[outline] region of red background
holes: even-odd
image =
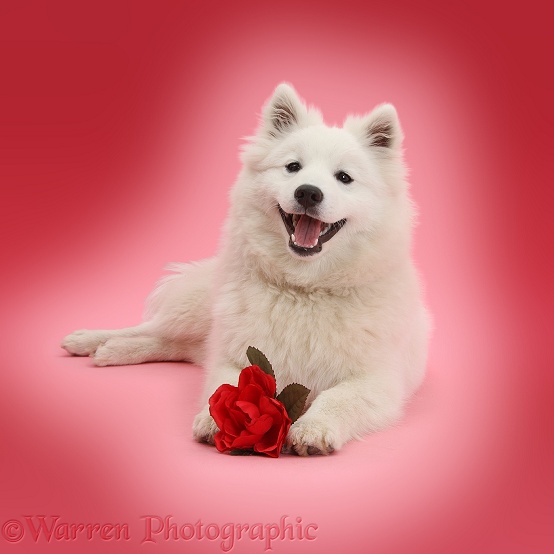
[[[275,522],[284,514],[319,524],[316,542],[275,543],[277,552],[333,552],[345,544],[354,552],[405,553],[548,553],[554,548],[554,427],[552,328],[553,299],[552,84],[552,30],[546,3],[442,2],[172,2],[23,0],[0,3],[0,231],[2,238],[2,317],[0,523],[32,514],[60,515],[65,522],[129,522],[133,539],[126,543],[78,542],[79,551],[138,551],[142,532],[140,515],[174,515],[179,522]],[[79,327],[116,327],[138,322],[144,299],[167,261],[199,259],[214,254],[227,205],[227,192],[239,168],[239,138],[253,133],[261,105],[281,80],[292,82],[303,97],[321,108],[329,123],[340,123],[348,112],[365,112],[384,100],[396,104],[404,128],[413,194],[421,209],[414,250],[436,321],[428,379],[399,427],[350,445],[334,456],[312,460],[233,458],[192,442],[190,431],[201,383],[201,370],[184,364],[151,364],[139,367],[95,369],[88,360],[66,357],[57,345],[65,334]],[[205,540],[187,544],[162,541],[156,546],[174,551],[220,552],[219,544]],[[39,552],[46,543],[34,544],[28,535],[8,548],[16,552]],[[263,553],[263,544],[240,542],[236,550]],[[51,548],[74,552],[75,544],[57,541]]]

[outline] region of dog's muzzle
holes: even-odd
[[[346,223],[346,218],[333,223],[327,223],[306,214],[290,214],[286,212],[278,205],[279,212],[289,235],[289,247],[297,254],[301,256],[309,256],[321,252],[323,244],[332,238]],[[305,191],[306,196],[314,193],[310,191]]]

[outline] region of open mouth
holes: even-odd
[[[331,239],[346,223],[346,219],[342,219],[334,223],[325,223],[306,214],[291,214],[287,213],[278,205],[280,214],[283,220],[286,229],[289,235],[289,247],[296,253],[302,256],[309,256],[318,253],[322,250],[322,244]]]

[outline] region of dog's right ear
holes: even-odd
[[[260,131],[268,135],[273,138],[277,138],[302,125],[308,117],[308,111],[306,107],[300,99],[292,86],[286,83],[281,83],[275,90],[272,96],[263,109],[263,117]]]
[[[283,83],[278,85],[273,94],[263,108],[261,122],[254,136],[246,137],[247,142],[242,148],[241,158],[244,164],[257,169],[263,168],[263,161],[273,146],[274,142],[286,136],[294,130],[299,128],[322,123],[323,119],[319,111],[312,107],[308,109],[290,84]]]

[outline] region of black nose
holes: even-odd
[[[323,194],[321,190],[315,186],[306,184],[298,187],[295,191],[294,195],[296,199],[303,207],[307,209],[315,206],[320,203],[323,199]]]

